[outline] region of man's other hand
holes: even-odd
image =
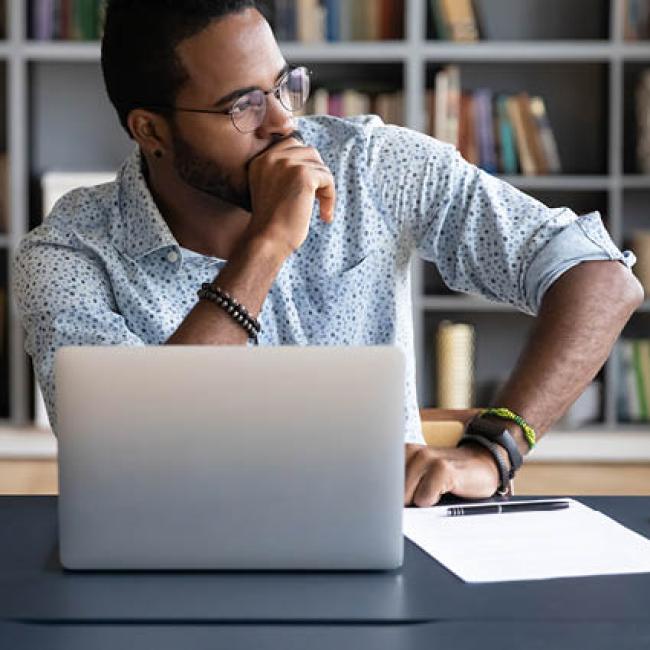
[[[499,474],[496,463],[488,450],[469,444],[459,448],[438,448],[415,444],[406,444],[405,452],[406,472],[404,505],[409,506],[428,507],[436,504],[443,494],[450,493],[463,498],[487,498],[494,495],[499,485]],[[503,456],[507,464],[507,456]]]

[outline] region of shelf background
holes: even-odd
[[[318,82],[334,86],[349,72],[353,80],[379,76],[389,89],[404,91],[406,126],[422,131],[425,122],[424,95],[434,70],[447,63],[459,63],[464,88],[488,84],[496,90],[540,92],[548,102],[551,121],[558,136],[565,174],[554,177],[509,177],[505,180],[552,205],[567,205],[578,212],[601,211],[616,242],[621,245],[633,228],[650,226],[646,207],[650,198],[650,177],[637,175],[633,159],[634,122],[630,90],[639,71],[650,64],[650,44],[622,42],[622,0],[476,0],[484,33],[495,39],[467,45],[430,40],[427,0],[407,0],[404,41],[300,44],[280,44],[288,60],[307,63],[315,72]],[[115,170],[132,147],[105,97],[99,64],[100,49],[98,43],[33,42],[26,38],[26,1],[8,0],[8,39],[0,44],[0,70],[6,68],[6,92],[2,103],[7,113],[7,146],[11,159],[11,231],[0,238],[0,248],[12,252],[25,232],[40,220],[40,201],[36,189],[39,176],[47,169]],[[488,349],[479,348],[478,367],[479,382],[488,383],[508,372],[503,356],[489,354],[492,347],[505,348],[509,364],[519,352],[530,319],[508,308],[471,297],[430,294],[436,278],[432,265],[415,258],[412,271],[413,308],[419,407],[434,405],[433,346],[436,324],[445,317],[460,318],[479,324],[478,338],[488,341]],[[12,388],[7,409],[0,414],[17,427],[29,423],[31,404],[31,373],[22,348],[22,334],[13,308],[9,320],[9,365],[3,362]],[[619,429],[615,405],[617,386],[614,363],[610,360],[603,371],[605,394],[601,431]],[[650,335],[647,303],[625,331]]]

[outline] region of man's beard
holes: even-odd
[[[252,212],[252,199],[248,185],[243,189],[237,188],[232,181],[232,177],[212,161],[204,157],[198,152],[178,133],[176,129],[172,127],[172,134],[174,150],[174,168],[182,180],[193,188],[223,201],[234,205],[248,212]]]
[[[174,160],[174,168],[182,180],[195,189],[243,209],[248,212],[252,212],[252,197],[248,184],[243,188],[237,188],[232,181],[232,176],[222,170],[219,166],[196,151],[180,134],[172,124],[172,137],[175,155]],[[253,159],[265,152],[279,141],[292,137],[304,144],[304,139],[300,131],[294,130],[289,136],[274,138],[270,144],[247,162],[245,168],[247,173]]]

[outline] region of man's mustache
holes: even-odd
[[[286,136],[279,137],[275,139],[266,147],[261,151],[256,154],[250,159],[245,163],[245,169],[248,174],[250,165],[256,158],[266,153],[270,149],[276,145],[286,140],[293,138],[297,140],[303,144],[305,143],[304,138],[301,132],[295,129],[293,132]]]

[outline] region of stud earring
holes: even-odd
[[[158,149],[154,151],[154,156],[159,159],[163,157],[163,152],[160,150]]]

